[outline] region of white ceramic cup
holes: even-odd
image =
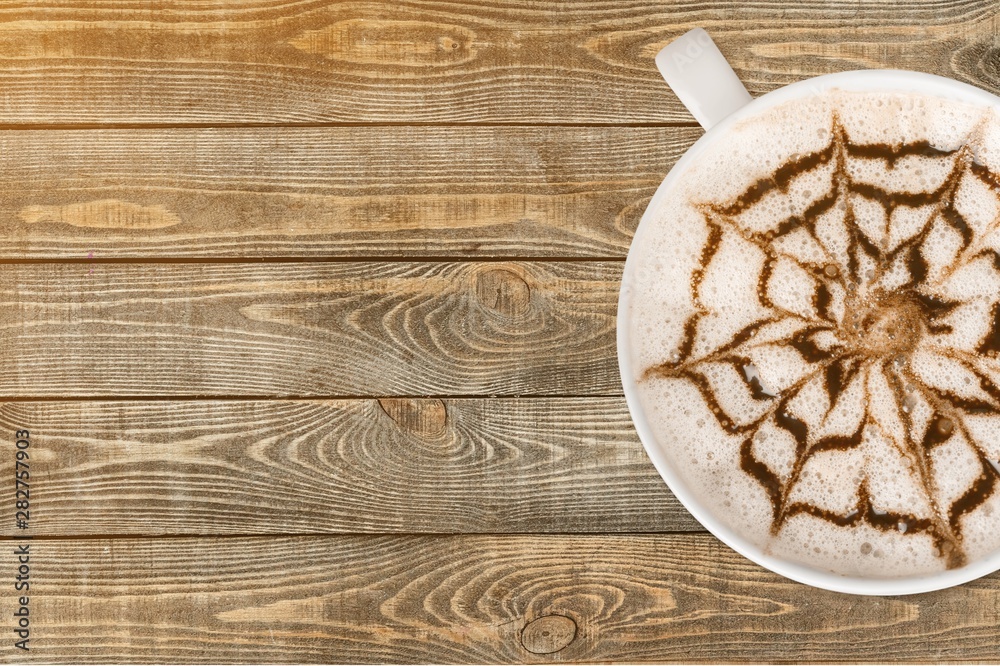
[[[640,247],[669,191],[690,166],[696,163],[709,146],[726,136],[728,127],[789,100],[810,97],[834,89],[854,91],[910,92],[950,99],[1000,111],[1000,97],[958,81],[928,74],[897,70],[872,70],[844,72],[816,77],[791,84],[755,99],[751,97],[705,31],[699,28],[688,32],[663,49],[656,57],[657,66],[678,97],[707,131],[685,154],[670,171],[654,195],[636,231],[624,270],[618,308],[617,333],[618,358],[625,396],[638,434],[655,466],[675,496],[702,525],[734,550],[758,564],[795,581],[830,590],[863,595],[891,595],[921,593],[964,583],[1000,569],[1000,551],[962,567],[926,576],[899,578],[869,578],[845,576],[773,557],[732,530],[702,505],[673,467],[650,425],[638,395],[639,369],[633,367],[628,317],[635,274],[635,248]]]

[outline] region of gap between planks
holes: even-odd
[[[106,534],[22,535],[0,536],[0,543],[28,541],[85,541],[106,540],[127,541],[150,540],[242,539],[251,540],[269,540],[289,538],[328,539],[355,538],[391,538],[418,537],[422,539],[458,539],[469,536],[498,538],[537,537],[542,538],[611,537],[620,538],[641,537],[711,535],[705,528],[694,530],[669,530],[655,531],[647,530],[628,532],[598,531],[574,532],[546,532],[528,531],[506,532],[353,532],[310,532],[223,534],[201,533],[168,534],[112,533]]]
[[[218,129],[321,129],[402,127],[425,128],[568,128],[613,128],[631,129],[644,128],[661,129],[684,128],[701,128],[698,122],[625,122],[621,123],[605,122],[580,123],[552,122],[345,122],[310,122],[242,123],[238,122],[144,123],[0,123],[0,132],[7,131],[113,130]]]
[[[70,264],[84,265],[161,264],[266,264],[293,263],[509,263],[584,263],[589,262],[624,263],[627,258],[619,256],[577,256],[571,257],[549,256],[466,256],[449,254],[440,256],[432,255],[417,256],[397,255],[383,257],[379,255],[314,257],[294,256],[250,257],[112,257],[104,258],[76,257],[54,258],[0,258],[0,265],[47,265]]]
[[[406,399],[417,400],[481,400],[485,399],[508,400],[528,399],[551,400],[604,399],[618,399],[623,397],[624,393],[570,394],[519,394],[515,395],[501,394],[493,395],[478,393],[470,394],[412,394],[366,395],[351,394],[337,395],[206,395],[200,394],[187,396],[157,394],[149,395],[23,396],[10,397],[0,397],[0,404],[30,402],[146,402],[150,401],[167,402],[198,402],[231,401],[252,402],[256,401],[285,402],[311,402]]]

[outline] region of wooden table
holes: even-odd
[[[614,330],[619,280],[631,235],[652,193],[679,155],[702,133],[661,80],[651,59],[660,47],[693,26],[708,28],[754,94],[819,73],[870,67],[901,67],[951,76],[1000,93],[1000,9],[988,0],[928,3],[830,0],[825,2],[424,2],[48,0],[0,5],[0,351],[0,465],[3,469],[0,653],[5,661],[344,662],[1000,660],[1000,575],[920,597],[860,598],[809,589],[754,566],[705,533],[664,488],[632,429],[617,374]],[[30,429],[30,518],[24,530],[14,523],[15,432]],[[30,549],[30,652],[15,649],[17,557],[21,545]]]

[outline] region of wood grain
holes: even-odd
[[[914,3],[907,0],[813,0],[807,3],[648,1],[644,0],[492,3],[485,0],[376,2],[175,0],[170,2],[50,0],[4,7],[0,15],[0,124],[398,122],[601,123],[692,122],[659,77],[652,58],[662,46],[694,26],[707,28],[753,93],[817,74],[870,67],[909,68],[954,77],[998,92],[1000,85],[996,40],[998,9],[991,0]]]
[[[653,192],[679,156],[702,132],[692,128],[500,128],[356,127],[352,128],[269,128],[192,130],[12,131],[0,133],[0,259],[46,258],[303,257],[625,257],[634,230]]]
[[[520,395],[529,394],[604,395],[621,393],[615,353],[615,313],[622,264],[604,262],[346,263],[305,263],[256,264],[24,264],[7,266],[0,274],[0,396],[303,396]]]
[[[907,662],[998,661],[1000,653],[995,634],[1000,615],[998,575],[939,592],[908,597],[868,598],[821,591],[793,583],[752,564],[707,534],[688,535],[300,537],[292,538],[34,540],[31,544],[31,652],[21,653],[5,640],[0,653],[6,661],[141,662],[401,662],[412,663],[669,661],[696,662]],[[11,580],[15,559],[9,547],[0,562],[2,580]],[[552,641],[537,640],[535,623],[545,618]]]
[[[632,429],[618,379],[613,330],[622,259],[650,195],[679,156],[702,133],[656,72],[653,55],[692,26],[706,27],[755,95],[813,75],[860,68],[895,67],[944,74],[1000,93],[1000,6],[986,0],[815,0],[789,2],[402,0],[398,2],[310,0],[48,0],[0,3],[0,471],[11,480],[12,429],[32,429],[32,528],[14,533],[10,492],[0,504],[0,611],[7,619],[0,662],[365,663],[999,661],[1000,575],[924,596],[857,598],[806,588],[754,566],[702,531],[657,477]],[[13,649],[15,546],[31,536],[31,652]]]
[[[457,533],[681,531],[701,529],[665,487],[637,439],[623,398],[565,399],[383,400],[190,402],[41,402],[0,404],[0,478],[13,478],[14,431],[31,431],[30,465],[38,481],[32,492],[31,533],[38,535],[187,535],[404,532]],[[0,503],[0,533],[17,537],[13,502]]]

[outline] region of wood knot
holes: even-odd
[[[521,634],[521,644],[528,651],[535,654],[548,654],[560,651],[569,645],[575,639],[577,631],[577,625],[572,619],[561,615],[547,615],[534,620],[525,626]]]
[[[435,399],[384,398],[378,400],[381,409],[402,429],[419,436],[428,437],[441,435],[447,429],[447,408],[443,401]]]
[[[501,268],[494,268],[479,273],[476,278],[475,289],[477,298],[484,307],[507,317],[516,317],[524,314],[530,309],[531,289],[525,280],[512,270]]]

